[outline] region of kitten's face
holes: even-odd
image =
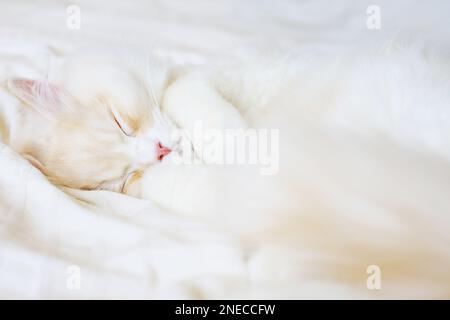
[[[25,125],[36,127],[31,130],[42,131],[43,135],[28,135],[18,151],[26,157],[55,183],[69,187],[87,189],[103,189],[122,191],[126,184],[139,176],[141,170],[162,160],[171,150],[170,134],[172,128],[166,121],[162,121],[144,86],[134,78],[113,68],[109,70],[98,68],[96,72],[92,71],[84,75],[83,70],[68,72],[71,76],[61,85],[55,85],[45,82],[26,79],[9,79],[8,84],[10,91],[26,104],[26,112],[33,113],[33,122]],[[92,79],[80,79],[84,76]]]

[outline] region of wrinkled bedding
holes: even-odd
[[[292,281],[292,287],[277,286],[276,280],[259,274],[271,274],[252,258],[252,248],[242,246],[236,238],[201,221],[176,216],[161,209],[151,202],[111,192],[59,189],[48,182],[45,177],[6,145],[2,143],[0,156],[0,298],[263,298],[366,297],[367,291],[357,294],[332,283]],[[122,47],[149,51],[169,56],[178,63],[199,64],[240,55],[245,50],[263,50],[267,48],[315,53],[337,50],[351,50],[362,43],[387,41],[400,31],[412,34],[428,33],[427,39],[442,39],[442,45],[447,47],[450,29],[445,27],[447,10],[432,10],[432,1],[379,1],[383,14],[383,28],[378,31],[367,31],[366,24],[368,1],[212,1],[74,1],[81,9],[81,30],[70,30],[66,27],[67,1],[16,1],[0,3],[0,75],[2,79],[15,73],[23,76],[44,75],[53,68],[53,61],[83,47],[97,47],[113,51]],[[5,111],[13,103],[10,97],[0,93],[0,102]],[[9,112],[3,111],[2,121],[8,122]],[[448,7],[448,3],[435,1],[436,6]]]

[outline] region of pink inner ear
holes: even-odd
[[[31,89],[35,82],[35,80],[25,79],[13,79],[11,81],[14,86],[21,89],[25,91],[31,91]]]
[[[59,89],[56,85],[48,83],[49,82],[27,79],[13,79],[9,81],[11,81],[12,87],[14,87],[30,94],[36,93],[42,93],[49,94],[55,97],[59,95]]]
[[[30,105],[39,111],[54,113],[58,112],[63,107],[62,98],[63,91],[59,87],[44,80],[35,80],[29,79],[18,78],[14,79],[10,79],[8,83],[11,90],[17,97]]]

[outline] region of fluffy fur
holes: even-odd
[[[161,114],[155,92],[161,93],[169,76],[163,72],[146,71],[140,72],[130,63],[122,62],[119,56],[92,54],[75,55],[66,61],[51,80],[14,78],[8,79],[6,85],[9,91],[23,103],[18,112],[20,116],[18,129],[9,133],[9,144],[18,152],[28,159],[57,185],[86,189],[104,189],[121,191],[128,180],[139,174],[142,169],[157,162],[157,143],[169,144],[171,125]],[[147,90],[150,86],[147,81],[151,81],[151,91]],[[147,60],[143,65],[150,65]]]
[[[263,264],[265,281],[276,281],[280,287],[289,288],[293,278],[297,280],[291,289],[293,293],[301,278],[307,283],[313,279],[332,279],[338,283],[345,283],[348,289],[363,292],[369,297],[418,297],[426,295],[437,297],[449,297],[450,261],[448,228],[450,204],[448,197],[450,177],[447,168],[449,160],[450,96],[449,86],[448,57],[435,55],[419,45],[393,45],[381,50],[357,52],[349,56],[300,56],[261,58],[255,57],[233,65],[222,66],[177,79],[165,92],[163,110],[184,127],[192,127],[192,121],[202,119],[211,127],[228,127],[280,128],[280,172],[273,176],[261,176],[253,166],[210,166],[174,165],[169,162],[147,170],[142,180],[130,189],[130,193],[151,199],[167,209],[189,216],[200,217],[240,235],[250,247],[257,245],[261,250],[254,258],[255,268]],[[362,290],[367,276],[366,270],[369,265],[378,265],[387,279],[382,293]],[[230,104],[238,110],[238,114],[230,113]]]
[[[280,172],[273,176],[263,176],[252,166],[179,165],[167,160],[145,168],[141,179],[133,179],[125,190],[128,194],[151,200],[168,211],[205,220],[211,225],[237,235],[250,253],[248,263],[256,282],[282,289],[285,297],[302,297],[305,291],[298,285],[330,278],[326,287],[312,286],[309,296],[322,295],[325,289],[330,296],[387,297],[448,297],[450,255],[448,229],[449,222],[448,128],[449,120],[448,61],[446,57],[426,56],[420,47],[390,47],[386,50],[358,53],[353,56],[321,56],[257,57],[231,64],[190,69],[163,76],[160,84],[142,81],[149,73],[140,74],[128,66],[122,69],[115,61],[106,60],[105,68],[95,59],[94,67],[80,68],[77,60],[63,70],[67,76],[57,82],[76,99],[77,116],[68,118],[81,126],[75,130],[61,121],[53,122],[56,128],[36,150],[58,156],[57,166],[44,156],[31,153],[46,168],[53,168],[50,177],[69,182],[67,186],[96,188],[124,176],[123,164],[111,154],[120,141],[113,138],[122,134],[106,112],[114,107],[129,126],[138,131],[151,109],[158,106],[173,126],[189,128],[200,119],[210,128],[280,128]],[[369,265],[379,265],[385,278],[383,291],[370,291],[365,287],[366,271]],[[84,134],[80,145],[72,135]],[[18,93],[19,97],[32,105],[36,103]],[[100,104],[91,104],[106,99],[107,108]],[[99,141],[104,132],[108,140]]]

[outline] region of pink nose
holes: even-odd
[[[168,148],[164,146],[159,142],[158,141],[156,149],[157,157],[157,158],[160,162],[163,158],[165,156],[171,152],[171,149]]]

